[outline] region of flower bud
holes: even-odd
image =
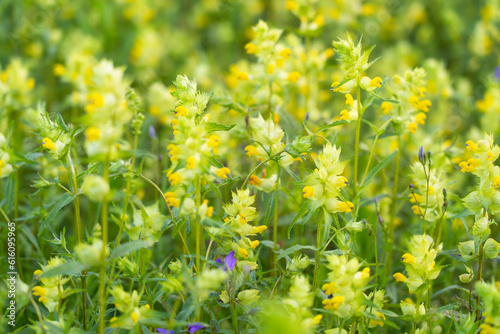
[[[83,191],[90,200],[95,202],[99,202],[103,200],[105,196],[109,193],[110,189],[109,185],[104,179],[104,178],[98,175],[91,174],[86,177],[82,189]]]
[[[473,226],[472,233],[473,236],[478,236],[482,238],[488,236],[491,232],[489,225],[488,217],[483,217],[475,222]]]
[[[173,273],[176,274],[180,273],[181,269],[181,264],[179,260],[177,258],[175,261],[171,261],[168,266],[169,270]]]
[[[491,238],[488,238],[485,243],[483,247],[484,255],[488,258],[492,259],[496,258],[500,249],[500,243]]]
[[[459,280],[463,283],[469,283],[473,280],[474,276],[474,274],[468,273],[464,273],[466,274],[462,274],[459,276]]]
[[[102,240],[97,239],[91,244],[87,244],[83,243],[76,246],[75,250],[79,258],[82,263],[90,266],[95,265],[101,262],[102,256]],[[106,252],[105,257],[109,256],[109,247],[106,247]]]
[[[473,240],[469,240],[469,241],[459,243],[459,244],[458,248],[461,256],[467,261],[475,259],[477,255],[476,256],[475,249],[475,244]]]
[[[238,299],[240,304],[245,305],[249,305],[257,301],[260,297],[261,296],[258,296],[259,291],[255,289],[249,289],[251,290],[247,290],[241,291],[238,295]]]
[[[401,301],[400,304],[400,305],[403,315],[408,315],[412,316],[416,314],[416,310],[415,306],[405,301]]]
[[[425,164],[425,158],[424,149],[422,145],[419,150],[418,155],[419,161],[423,164]]]

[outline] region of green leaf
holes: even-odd
[[[87,266],[81,263],[77,262],[71,262],[66,262],[56,267],[50,269],[44,272],[43,273],[40,277],[41,278],[49,278],[54,276],[63,275],[71,276],[82,271],[87,268]]]
[[[228,126],[221,124],[213,122],[206,122],[205,125],[205,130],[209,133],[219,131],[228,131],[234,127],[237,125],[235,124],[231,124],[233,125]]]
[[[76,196],[68,193],[64,193],[60,200],[56,203],[52,209],[42,223],[41,223],[38,235],[39,235],[43,232],[45,228],[48,223],[52,222],[55,217],[61,209],[70,203],[74,200]]]
[[[280,260],[282,258],[299,250],[305,249],[309,249],[315,251],[316,251],[316,248],[314,246],[306,245],[295,245],[293,246],[288,248],[284,250],[278,250],[278,252],[276,252],[280,255],[277,258],[277,260]]]
[[[300,136],[296,138],[289,144],[287,144],[284,150],[292,156],[292,157],[297,158],[302,156],[302,154],[309,152],[311,149],[311,137],[309,136]]]
[[[152,243],[148,241],[138,240],[136,241],[132,241],[121,245],[115,248],[112,252],[110,258],[111,259],[118,257],[120,257],[127,254],[144,248],[149,247],[153,244]]]
[[[398,151],[399,150],[395,150],[395,151],[385,158],[370,171],[366,178],[361,186],[361,188],[367,186],[376,174],[390,163],[396,155]]]
[[[69,128],[68,127],[64,121],[61,115],[61,114],[58,113],[56,116],[56,122],[60,128],[64,130],[65,132],[69,132]]]
[[[315,131],[315,135],[324,130],[330,128],[342,125],[349,123],[348,122],[344,120],[340,120],[342,121],[337,121],[319,128],[319,129]]]

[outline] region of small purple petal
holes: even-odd
[[[495,73],[496,78],[500,80],[500,66],[496,68]]]
[[[156,139],[156,133],[155,129],[153,125],[152,124],[149,128],[149,134],[150,138],[154,139],[155,137]]]
[[[160,328],[156,328],[157,332],[163,334],[174,334],[174,331],[173,330],[169,330]]]
[[[199,323],[195,323],[193,324],[189,326],[188,325],[188,330],[190,333],[194,333],[199,330],[205,328],[205,326],[203,324]]]
[[[235,251],[232,251],[225,257],[224,262],[226,266],[229,270],[231,272],[232,272],[236,264],[237,260],[234,256]]]
[[[216,259],[216,262],[222,266],[223,266],[223,264],[221,260],[220,259]]]

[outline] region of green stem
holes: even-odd
[[[231,302],[232,320],[233,333],[238,334],[239,332],[237,317],[237,314],[235,304],[233,299]]]
[[[322,238],[323,222],[323,218],[324,213],[320,210],[318,218],[317,234],[316,245],[315,263],[314,272],[313,285],[312,290],[315,297],[316,295],[316,291],[318,284],[318,274],[319,270],[321,253],[320,250]]]
[[[390,213],[390,219],[389,234],[387,240],[385,252],[386,256],[386,271],[385,280],[390,277],[391,271],[392,259],[394,231],[394,224],[396,211],[397,201],[398,184],[399,176],[400,162],[401,148],[400,150],[401,142],[401,138],[402,137],[398,136],[397,145],[396,166],[392,193]]]
[[[102,239],[101,261],[100,274],[99,297],[100,312],[99,317],[99,334],[104,334],[105,326],[105,319],[106,297],[105,299],[106,291],[105,287],[106,271],[106,254],[108,238],[108,194],[106,194],[103,199],[101,211]],[[107,157],[104,166],[104,182],[109,183],[109,160]]]
[[[356,90],[357,100],[357,104],[358,116],[356,126],[355,145],[354,162],[353,185],[353,200],[356,200],[357,192],[357,179],[359,154],[359,150],[360,132],[362,115],[361,106],[361,102],[360,77],[358,76],[356,80],[357,86]]]
[[[273,234],[274,252],[272,252],[272,261],[271,268],[275,270],[275,264],[277,256],[276,253],[278,249],[278,240],[277,242],[278,234],[278,194],[276,194],[275,204],[274,211],[274,219]],[[273,270],[273,276],[277,278],[277,272]]]
[[[196,219],[195,226],[195,232],[196,254],[196,271],[198,278],[200,274],[199,270],[200,266],[200,262],[201,242],[203,237],[201,229],[201,223],[199,215],[199,209],[201,205],[201,179],[198,179],[196,183],[196,199],[197,211],[195,221]]]
[[[75,197],[74,201],[75,207],[75,213],[76,235],[77,243],[79,246],[82,242],[82,229],[80,209],[80,204],[78,190],[78,184],[76,176],[76,172],[71,156],[70,152],[68,151],[67,157],[68,167],[69,165],[70,180],[73,193]],[[87,306],[86,301],[86,280],[85,273],[80,274],[82,292],[83,326],[84,330],[87,331],[87,319],[86,310]]]
[[[484,241],[480,243],[479,250],[479,262],[478,269],[477,282],[481,282],[482,280],[483,259],[484,253]],[[476,322],[479,322],[481,318],[480,302],[480,298],[479,294],[477,294],[476,301]]]
[[[352,334],[356,333],[357,323],[355,320],[351,326],[350,333],[351,334]]]

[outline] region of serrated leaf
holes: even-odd
[[[205,130],[209,133],[219,131],[228,131],[232,129],[232,128],[236,126],[236,124],[233,124],[229,126],[226,126],[226,125],[213,122],[206,122],[205,125]]]
[[[82,263],[70,261],[72,262],[66,262],[56,267],[49,269],[43,273],[40,277],[41,278],[49,278],[55,276],[62,275],[71,276],[84,270],[88,267]]]
[[[280,260],[282,258],[299,250],[305,249],[309,249],[315,251],[316,251],[316,248],[314,246],[306,245],[295,245],[293,246],[288,248],[284,250],[278,250],[278,252],[276,252],[280,255],[277,258],[277,260]]]
[[[115,257],[120,257],[129,253],[148,247],[149,247],[153,244],[151,242],[142,240],[136,240],[138,241],[133,241],[123,244],[120,245],[113,250],[110,256],[110,259],[117,258]]]
[[[292,143],[286,145],[285,150],[288,153],[293,157],[296,158],[301,157],[303,153],[308,153],[311,149],[311,137],[309,136],[300,136],[296,138],[291,142]]]
[[[41,223],[38,235],[40,236],[40,235],[44,230],[47,224],[51,222],[63,207],[64,207],[70,203],[74,200],[76,196],[68,193],[64,193],[60,200],[56,203],[42,223]]]

